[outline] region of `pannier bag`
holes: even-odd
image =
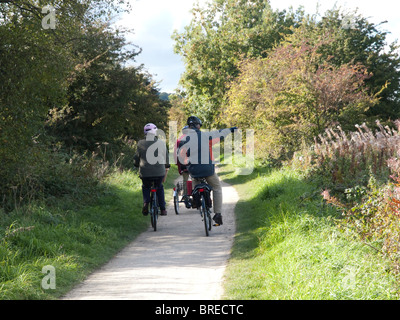
[[[207,208],[212,208],[212,204],[211,193],[212,189],[209,185],[205,183],[202,183],[195,186],[192,192],[192,199],[193,197],[192,206],[193,208],[197,208],[201,207],[201,199],[200,195],[203,189],[205,202]]]

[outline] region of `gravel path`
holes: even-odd
[[[238,200],[238,196],[234,188],[222,181],[223,189],[224,208],[223,215],[223,225],[219,227],[212,227],[209,238],[205,236],[204,224],[197,210],[185,208],[182,202],[179,216],[175,214],[172,203],[167,207],[168,215],[159,218],[157,233],[151,227],[101,268],[92,274],[82,283],[66,295],[63,299],[72,300],[88,300],[92,299],[103,300],[121,299],[138,300],[216,300],[221,299],[223,292],[222,285],[224,272],[230,253],[235,231],[234,208]]]

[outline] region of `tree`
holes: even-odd
[[[178,131],[182,129],[186,124],[187,120],[190,115],[188,112],[187,108],[185,107],[184,98],[181,96],[177,94],[172,94],[174,95],[170,95],[171,108],[169,109],[168,116],[169,122],[177,122],[177,127]]]
[[[183,57],[186,69],[181,79],[181,84],[185,92],[185,103],[190,113],[196,114],[203,119],[207,126],[219,122],[217,117],[227,89],[227,84],[238,75],[237,63],[243,58],[256,57],[265,57],[265,52],[281,39],[283,34],[290,32],[289,26],[298,25],[302,18],[303,13],[300,9],[297,13],[289,12],[273,12],[267,0],[215,0],[210,2],[206,8],[194,7],[192,21],[182,34],[175,32],[173,36],[175,43],[175,51]]]
[[[241,127],[248,127],[256,129],[257,149],[265,156],[276,159],[284,159],[290,157],[293,152],[298,150],[302,143],[311,143],[313,138],[327,127],[340,123],[344,126],[354,124],[361,119],[367,110],[377,102],[375,97],[367,93],[364,82],[371,76],[362,64],[344,64],[340,66],[336,66],[323,58],[319,51],[322,46],[327,45],[333,40],[332,35],[326,34],[310,45],[307,38],[302,37],[302,29],[297,29],[294,34],[286,37],[284,42],[269,52],[268,58],[258,59],[246,59],[240,65],[241,74],[231,85],[228,95],[228,104],[222,116],[227,125],[237,125]],[[292,43],[295,38],[296,45]]]
[[[125,136],[136,139],[142,136],[144,122],[156,122],[162,128],[166,123],[166,114],[168,106],[168,101],[162,101],[151,77],[142,71],[142,67],[123,67],[125,62],[135,57],[140,52],[123,50],[126,45],[125,38],[113,31],[93,26],[86,31],[85,41],[80,42],[74,47],[76,53],[84,63],[77,66],[68,81],[67,98],[66,104],[56,107],[51,110],[47,127],[48,131],[68,147],[93,151],[99,143],[107,142],[118,146],[120,138]]]
[[[37,6],[37,1],[4,1],[0,2],[0,129],[0,158],[2,165],[0,169],[0,187],[12,179],[18,169],[30,161],[29,149],[34,142],[33,137],[38,135],[43,125],[43,121],[50,106],[54,104],[62,103],[64,96],[65,80],[74,63],[69,52],[57,37],[61,34],[57,31],[42,29],[42,19],[45,15],[41,13],[41,8]],[[74,24],[72,23],[67,28],[74,28]],[[67,37],[66,33],[63,38]]]
[[[160,100],[151,80],[146,75],[135,68],[123,68],[119,66],[101,66],[94,64],[79,74],[68,89],[68,103],[65,107],[52,109],[48,124],[48,131],[67,146],[80,150],[95,150],[99,143],[108,142],[116,147],[122,137],[138,139],[143,136],[143,127],[146,122],[156,122],[161,129],[166,123],[167,103]]]
[[[387,32],[380,30],[385,22],[376,25],[360,15],[356,12],[352,13],[346,13],[339,9],[335,9],[327,11],[321,19],[317,19],[316,15],[304,20],[302,26],[302,36],[291,40],[293,44],[297,44],[307,38],[309,44],[311,45],[327,32],[331,34],[332,40],[319,48],[319,52],[322,59],[329,60],[332,65],[339,66],[350,63],[355,64],[359,63],[365,66],[371,75],[365,82],[370,94],[374,95],[379,92],[379,101],[374,107],[369,109],[367,116],[384,121],[390,119],[394,120],[400,117],[400,92],[398,89],[400,85],[400,65],[399,46],[396,42],[388,44],[386,40]]]
[[[87,40],[86,32],[92,25],[97,24],[103,25],[113,12],[117,12],[124,1],[110,0],[27,0],[23,1],[11,0],[0,0],[0,160],[2,164],[0,168],[0,192],[3,196],[1,201],[19,186],[18,173],[30,170],[31,164],[41,157],[37,147],[40,139],[44,134],[44,125],[49,109],[65,105],[69,78],[74,76],[75,67],[84,67],[87,61],[79,60],[82,56],[76,53],[77,46]],[[57,23],[54,29],[43,29],[42,22],[48,12],[41,13],[44,6],[53,6],[56,10]],[[32,173],[37,176],[37,172]]]

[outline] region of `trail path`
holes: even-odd
[[[197,210],[184,208],[183,202],[180,206],[180,215],[175,214],[172,202],[168,205],[168,215],[158,218],[158,229],[155,233],[151,227],[101,268],[92,274],[83,282],[62,298],[72,300],[89,300],[93,299],[102,300],[124,299],[135,300],[217,300],[221,298],[223,293],[222,283],[227,261],[229,257],[235,231],[234,208],[238,200],[238,196],[234,188],[222,181],[224,202],[223,211],[223,225],[219,227],[212,227],[209,238],[205,236],[204,224]]]

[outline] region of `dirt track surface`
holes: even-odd
[[[133,242],[120,252],[110,261],[70,292],[63,299],[71,300],[89,300],[93,299],[102,300],[124,299],[135,300],[217,300],[222,298],[223,292],[222,284],[224,272],[229,258],[235,230],[234,208],[238,200],[238,196],[234,188],[223,182],[223,225],[219,227],[213,227],[208,238],[198,210],[184,208],[184,203],[180,204],[180,214],[176,216],[172,203],[167,207],[168,215],[159,217],[158,228],[156,232],[150,227]]]

